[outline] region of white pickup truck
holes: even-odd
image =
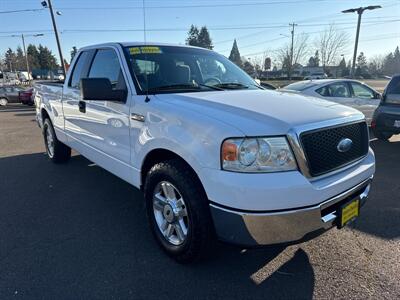
[[[48,156],[55,163],[67,162],[71,155],[71,148],[105,169],[133,185],[143,190],[151,230],[161,247],[179,262],[189,262],[208,252],[216,239],[247,246],[293,243],[310,239],[333,227],[342,227],[356,218],[367,197],[375,168],[374,153],[369,147],[368,129],[363,115],[354,109],[315,98],[266,90],[259,86],[248,75],[222,55],[200,48],[158,44],[126,43],[109,43],[82,48],[77,54],[63,83],[37,83],[35,100],[38,124],[42,129]]]

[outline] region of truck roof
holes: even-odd
[[[90,49],[103,47],[108,46],[115,46],[122,45],[123,47],[138,46],[145,46],[149,45],[154,46],[170,46],[179,47],[192,48],[208,50],[208,49],[192,46],[188,45],[176,44],[169,43],[151,42],[107,42],[109,43],[104,43],[91,45],[80,48],[79,50],[86,50]]]

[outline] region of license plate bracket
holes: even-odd
[[[344,227],[345,226],[349,223],[353,221],[359,216],[360,206],[360,201],[359,197],[357,197],[347,202],[339,207],[338,212],[338,219],[337,226],[339,229]]]

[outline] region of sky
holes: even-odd
[[[357,13],[345,14],[340,12],[345,9],[371,5],[382,5],[381,9],[366,11],[363,15],[358,52],[362,51],[368,57],[386,54],[394,50],[400,43],[400,0],[375,0],[371,1],[351,0],[143,0],[52,0],[54,10],[61,12],[56,17],[64,57],[69,61],[71,48],[106,42],[143,41],[144,15],[146,22],[146,42],[156,42],[184,44],[190,24],[208,27],[214,44],[214,50],[224,55],[229,56],[233,41],[236,37],[241,55],[253,59],[267,53],[275,62],[277,50],[290,41],[289,23],[296,22],[295,36],[302,33],[309,34],[309,45],[312,49],[321,32],[330,24],[335,24],[337,29],[347,32],[349,36],[349,45],[343,53],[346,60],[352,59],[357,19]],[[0,56],[9,47],[14,49],[21,44],[21,38],[10,36],[24,34],[26,37],[26,43],[41,44],[49,47],[58,58],[57,48],[49,11],[41,6],[41,0],[0,0]],[[33,34],[45,34],[34,38]],[[143,12],[143,1],[145,8]]]

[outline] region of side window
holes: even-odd
[[[350,97],[350,92],[347,84],[343,82],[336,82],[338,83],[333,83],[327,86],[330,98],[331,97]]]
[[[84,67],[87,61],[88,56],[88,52],[82,52],[79,56],[77,61],[75,64],[71,78],[69,84],[70,87],[79,89],[80,87],[80,79],[86,75],[87,74],[83,74]]]
[[[329,94],[329,90],[327,86],[323,86],[325,87],[322,87],[316,90],[316,92],[322,96],[327,97],[331,96]]]
[[[361,98],[371,99],[374,98],[374,94],[373,91],[366,87],[358,83],[352,82],[351,81],[352,90],[353,88],[354,97]]]
[[[110,49],[102,49],[98,50],[92,63],[89,73],[89,78],[108,78],[110,81],[114,89],[126,89],[125,81],[121,69],[119,60],[114,50]]]

